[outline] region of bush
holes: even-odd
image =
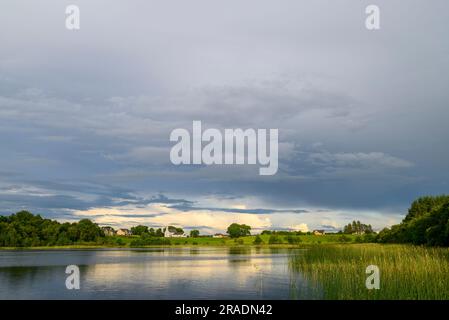
[[[351,238],[345,235],[343,235],[339,237],[338,240],[338,241],[343,243],[350,242],[351,240]]]
[[[144,235],[137,239],[133,240],[130,244],[131,247],[152,246],[153,245],[171,245],[171,244],[170,240],[165,238],[155,237],[146,236]]]
[[[289,244],[298,244],[302,242],[301,238],[297,236],[294,236],[290,235],[286,237],[286,239]]]
[[[281,237],[280,237],[276,235],[271,235],[269,238],[269,244],[281,244],[283,243]]]
[[[263,242],[262,238],[258,235],[257,235],[253,243],[253,244],[258,245],[263,244]]]

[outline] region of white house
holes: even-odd
[[[130,230],[128,229],[120,229],[115,233],[119,236],[130,236],[131,234]]]
[[[101,228],[105,235],[108,236],[113,236],[117,233],[116,232],[112,227],[108,226],[105,226]]]
[[[213,238],[225,238],[226,236],[226,235],[219,233],[217,233],[213,235]]]
[[[177,238],[186,237],[188,236],[184,233],[182,234],[178,234],[175,232],[171,232],[167,226],[164,230],[164,237],[169,238]]]

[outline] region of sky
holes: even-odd
[[[377,230],[401,221],[412,201],[419,196],[449,193],[449,125],[449,2],[441,0],[380,1],[219,0],[49,1],[6,0],[2,2],[0,16],[0,214],[7,215],[24,209],[60,221],[76,221],[84,217],[117,228],[143,224],[153,227],[174,225],[208,234],[225,231],[230,222],[249,224],[255,233],[265,229],[311,230],[315,229],[338,230],[353,219],[372,224]],[[205,128],[275,128],[279,130],[279,170],[275,176],[259,176],[258,166],[174,165],[170,162],[170,132],[177,127],[191,130],[193,120],[200,120]],[[374,3],[380,7],[380,30],[366,30],[365,7]],[[70,3],[80,7],[80,30],[67,30],[65,9]]]

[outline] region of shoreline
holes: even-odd
[[[101,250],[104,249],[113,249],[117,250],[128,249],[138,249],[161,248],[254,248],[299,248],[307,246],[311,244],[303,245],[275,244],[257,245],[208,245],[201,244],[203,245],[182,244],[184,245],[160,245],[140,246],[136,247],[124,246],[119,247],[117,246],[105,246],[83,245],[55,246],[22,247],[0,247],[0,251],[28,251],[39,250],[43,251],[60,250],[74,250],[97,249]]]

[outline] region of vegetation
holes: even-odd
[[[308,235],[312,234],[311,232],[293,231],[288,231],[282,230],[278,231],[274,230],[265,230],[260,234],[265,235],[279,235],[284,236],[293,235],[304,235],[308,234]]]
[[[291,268],[300,271],[307,281],[311,281],[308,291],[299,292],[300,298],[351,299],[449,299],[449,248],[427,248],[418,246],[369,244],[337,245],[329,245],[311,246],[291,258]],[[380,270],[380,289],[368,290],[365,285],[367,275],[365,271],[368,265],[377,265]]]
[[[368,234],[373,233],[373,230],[371,225],[367,225],[362,223],[359,221],[353,221],[352,223],[345,226],[343,230],[343,233],[348,234]]]
[[[139,225],[131,228],[131,233],[134,235],[139,235],[148,234],[149,232],[149,230],[147,226]]]
[[[291,235],[287,235],[289,236],[285,237],[286,241],[290,244],[298,244],[302,242],[301,238],[296,236],[296,237]]]
[[[191,230],[190,233],[190,237],[196,238],[199,237],[200,233],[200,231],[195,229],[196,230]]]
[[[258,235],[257,235],[254,240],[253,243],[255,245],[259,245],[263,244],[263,242],[262,238]]]
[[[270,235],[268,243],[271,244],[282,244],[283,242],[281,237],[276,235]]]
[[[435,197],[423,197],[416,200],[412,203],[407,215],[400,224],[392,226],[391,229],[386,228],[378,234],[377,241],[383,243],[410,243],[418,245],[441,246],[449,246],[449,196],[443,195]]]
[[[413,202],[404,220],[399,224],[383,230],[378,234],[374,233],[371,226],[355,221],[345,226],[343,231],[337,234],[315,235],[298,231],[276,231],[266,230],[260,235],[250,236],[251,227],[244,224],[233,223],[227,229],[230,238],[214,238],[210,236],[200,236],[199,230],[190,230],[190,237],[185,237],[173,239],[164,239],[164,233],[161,228],[155,229],[140,225],[131,228],[133,236],[106,236],[99,226],[86,218],[75,223],[61,223],[34,215],[26,211],[22,211],[10,216],[0,216],[0,247],[73,246],[83,245],[102,246],[138,246],[171,245],[173,240],[175,245],[283,245],[295,246],[314,244],[349,243],[409,243],[418,245],[439,246],[449,246],[449,196],[444,195],[435,197],[422,197]],[[169,225],[168,229],[172,234],[183,235],[185,230]]]
[[[174,233],[172,234],[180,235],[184,234],[184,230],[182,228],[178,228],[173,226],[169,226],[167,227],[169,232]]]
[[[171,245],[171,241],[170,240],[166,238],[156,237],[151,236],[147,234],[145,234],[141,236],[141,237],[133,239],[130,243],[130,247],[142,247],[146,246],[165,245]]]
[[[26,211],[22,211],[8,216],[0,216],[0,246],[7,247],[21,247],[65,245],[71,245],[83,243],[88,243],[99,244],[103,243],[104,234],[98,225],[87,219],[83,219],[76,223],[60,223],[56,221],[42,218],[40,215],[34,215]]]
[[[251,227],[247,225],[243,224],[232,223],[227,229],[227,232],[231,238],[235,238],[242,237],[250,235],[250,233]]]
[[[141,236],[145,236],[143,235],[154,237],[164,237],[164,234],[161,228],[156,229],[152,228],[148,228],[147,226],[139,225],[138,226],[132,227],[131,230],[132,235]]]

